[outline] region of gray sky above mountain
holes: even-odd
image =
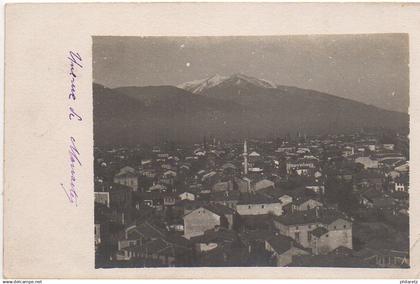
[[[227,76],[237,73],[242,73],[254,77],[268,80],[277,84],[317,90],[395,111],[408,112],[409,98],[408,36],[404,34],[373,34],[369,35],[334,35],[243,37],[93,37],[93,80],[108,87],[162,85],[174,85],[207,77],[217,74]]]

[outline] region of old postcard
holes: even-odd
[[[24,278],[417,278],[419,274],[419,209],[416,188],[420,181],[416,173],[418,152],[418,130],[413,122],[419,115],[420,103],[416,95],[420,90],[420,6],[415,4],[227,3],[133,3],[129,4],[18,4],[6,6],[6,15],[4,277]]]

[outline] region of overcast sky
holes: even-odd
[[[250,37],[93,37],[93,80],[108,87],[161,85],[175,85],[185,82],[203,78],[216,74],[227,76],[236,73],[240,73],[267,80],[277,84],[312,89],[374,105],[385,109],[408,112],[409,97],[408,46],[408,36],[404,34],[375,34],[369,35],[290,36]]]

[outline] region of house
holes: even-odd
[[[238,191],[226,191],[222,192],[212,192],[210,196],[209,202],[212,204],[216,203],[219,204],[223,205],[236,210],[236,206],[239,200],[240,196],[240,192]]]
[[[206,151],[199,150],[195,150],[194,153],[194,155],[201,157],[205,156],[206,155]]]
[[[390,143],[385,143],[387,144],[383,144],[383,148],[387,150],[393,151],[395,147],[395,145]]]
[[[285,206],[285,212],[294,213],[292,212],[301,211],[307,211],[318,207],[322,207],[323,205],[322,203],[315,199],[308,197],[301,197],[303,198],[298,198],[291,203]]]
[[[394,187],[393,191],[396,192],[405,192],[409,191],[407,189],[408,185],[402,182],[397,181],[395,182],[394,183]]]
[[[250,191],[251,184],[251,180],[247,178],[239,179],[241,178],[235,178],[234,181],[236,187],[239,192],[246,193]]]
[[[164,172],[163,175],[164,177],[169,178],[174,178],[178,175],[177,174],[175,171],[171,170],[168,170]]]
[[[272,257],[276,266],[280,267],[288,265],[292,262],[294,256],[303,255],[309,255],[310,253],[292,239],[288,237],[284,236],[278,234],[278,235],[272,237],[265,241],[265,248],[268,252],[272,253]]]
[[[191,200],[191,201],[195,200],[195,194],[191,193],[192,192],[185,191],[178,195],[178,196],[180,199],[181,200]]]
[[[389,209],[393,209],[395,205],[395,203],[394,199],[383,193],[373,189],[364,192],[360,194],[360,203],[366,207],[369,208]]]
[[[226,267],[237,266],[241,267],[246,266],[249,260],[249,254],[245,247],[238,246],[236,242],[225,242],[220,244],[215,248],[211,250],[201,252],[196,255],[196,260],[194,264],[203,267]]]
[[[342,156],[344,157],[348,157],[354,155],[355,151],[354,152],[354,147],[346,146],[342,151]]]
[[[316,255],[321,254],[326,254],[338,248],[342,247],[352,249],[352,231],[347,227],[350,227],[350,223],[344,219],[338,219],[324,227],[319,227],[315,229],[310,232],[310,248],[312,249],[312,253]]]
[[[312,191],[317,194],[323,194],[325,191],[325,187],[323,183],[315,181],[316,182],[310,183],[311,184],[305,186],[305,188]]]
[[[94,193],[94,202],[102,204],[109,208],[125,208],[130,207],[132,198],[131,188],[127,186],[122,185],[115,183],[95,182]]]
[[[406,159],[406,157],[400,153],[394,152],[382,152],[380,153],[376,153],[375,156],[376,159],[383,163],[387,161],[388,160],[394,161],[399,160],[405,161]]]
[[[209,251],[228,243],[238,242],[239,238],[236,231],[225,228],[219,226],[212,229],[205,231],[203,235],[197,236],[190,239],[191,243],[193,243],[196,251],[200,253],[203,252]]]
[[[163,195],[163,202],[164,206],[171,206],[175,205],[176,201],[176,197],[175,194],[171,193],[167,193]]]
[[[151,192],[143,192],[137,195],[143,205],[151,207],[159,210],[163,209],[164,201],[164,195],[161,193],[157,191],[153,191]],[[140,205],[139,203],[138,208]]]
[[[150,159],[142,159],[141,162],[141,166],[144,168],[150,167],[152,164],[152,160]]]
[[[146,169],[141,169],[139,172],[139,174],[145,177],[150,178],[155,178],[157,174],[155,169],[151,168],[144,168]]]
[[[214,184],[212,188],[212,191],[215,192],[228,191],[233,189],[233,185],[232,181],[227,181],[223,182],[219,182]]]
[[[408,192],[409,182],[409,180],[408,175],[404,175],[399,177],[394,181],[394,192]]]
[[[260,180],[253,185],[254,190],[256,191],[267,188],[274,188],[275,183],[267,179],[263,179],[261,180]]]
[[[341,246],[352,249],[352,223],[350,219],[342,213],[334,209],[320,208],[316,208],[308,211],[298,211],[291,214],[274,217],[274,225],[276,229],[278,229],[280,234],[293,238],[299,244],[306,248],[310,248],[313,253],[327,253]]]
[[[104,233],[104,231],[105,226],[103,225],[106,223],[96,223],[95,221],[94,228],[94,238],[95,246],[97,246],[101,244],[102,242],[103,236],[105,236],[108,234]]]
[[[216,172],[214,171],[210,171],[212,172],[207,173],[202,176],[202,182],[208,184],[213,184],[217,178],[218,176]],[[199,171],[198,173],[200,173]]]
[[[394,170],[400,172],[408,172],[409,170],[409,162],[407,161],[402,161],[402,162],[396,165],[395,166]]]
[[[281,215],[283,212],[282,205],[280,201],[276,199],[263,194],[257,193],[251,193],[247,194],[242,194],[236,206],[236,210],[239,215],[261,215],[268,214]]]
[[[291,174],[298,169],[306,169],[306,171],[309,171],[309,169],[313,169],[315,168],[315,164],[313,160],[309,159],[299,159],[297,160],[291,160],[287,162],[286,163],[286,170],[287,174]]]
[[[143,221],[138,223],[136,222],[126,228],[124,237],[118,241],[118,251],[116,254],[116,260],[125,261],[131,260],[142,261],[147,268],[147,262],[152,266],[169,266],[186,265],[190,264],[191,255],[191,251],[187,240],[181,237],[169,235],[167,231],[149,221]]]
[[[278,147],[275,151],[277,153],[289,153],[294,152],[296,148],[293,146],[280,146],[282,147]]]
[[[148,221],[144,221],[139,223],[135,222],[129,225],[124,231],[124,237],[118,243],[118,251],[126,247],[132,246],[142,242],[147,242],[147,241],[160,239],[166,237],[166,234],[165,230]]]
[[[275,188],[267,188],[259,191],[259,193],[278,200],[281,202],[282,206],[284,206],[292,202],[293,202],[293,198],[291,194]]]
[[[314,177],[317,179],[321,178],[322,176],[322,172],[321,171],[317,171],[314,173]]]
[[[263,169],[259,167],[249,167],[248,170],[249,173],[259,173],[259,174],[263,173]]]
[[[157,156],[158,158],[162,159],[166,159],[170,156],[169,155],[168,153],[158,153]]]
[[[363,189],[372,188],[378,191],[383,191],[384,187],[384,184],[385,176],[380,173],[375,171],[376,170],[367,170],[369,171],[364,171],[357,175],[354,182],[359,188]]]
[[[138,177],[136,171],[132,168],[127,166],[127,167],[122,168],[114,177],[114,183],[129,186],[133,191],[137,191],[138,189]]]
[[[400,159],[396,158],[398,159],[388,159],[382,160],[379,164],[379,166],[383,169],[388,170],[393,169],[397,166],[406,163],[405,159]]]
[[[241,241],[244,246],[246,246],[250,254],[253,258],[257,258],[263,256],[261,255],[266,254],[271,258],[271,254],[267,254],[265,241],[275,236],[275,233],[270,230],[258,229],[250,230],[244,229],[239,235]]]
[[[358,152],[363,153],[367,150],[366,149],[365,147],[358,147],[357,150]]]
[[[386,173],[385,176],[386,177],[391,178],[389,179],[394,180],[398,178],[401,174],[397,171],[390,171]]]
[[[355,163],[357,163],[362,164],[365,169],[374,168],[378,168],[379,166],[379,161],[370,157],[359,157],[355,159]]]
[[[168,189],[167,188],[165,185],[159,184],[154,184],[150,187],[149,187],[148,191],[151,192],[164,192]]]
[[[235,211],[225,206],[218,204],[214,204],[210,205],[203,205],[196,209],[189,212],[183,217],[184,221],[184,237],[188,239],[196,236],[203,235],[205,231],[215,228],[216,226],[220,226],[228,228],[232,228],[234,220]]]
[[[297,175],[302,176],[307,176],[311,175],[312,171],[312,169],[308,167],[299,167],[301,168],[296,168],[295,171]]]
[[[297,154],[305,154],[310,153],[310,149],[308,148],[303,147],[299,147],[296,151]]]
[[[184,174],[186,174],[190,172],[191,165],[187,164],[183,164],[179,167],[179,171]]]
[[[124,166],[126,167],[121,168],[119,172],[120,173],[134,173],[136,172],[135,169],[129,166]]]
[[[235,173],[236,169],[237,169],[236,166],[229,162],[224,164],[223,164],[221,168],[224,173],[227,174],[231,174]]]
[[[94,225],[94,235],[95,247],[107,242],[107,238],[109,235],[109,221],[100,211],[95,208]]]

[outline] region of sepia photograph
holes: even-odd
[[[408,34],[354,34],[349,35],[314,35],[219,37],[137,37],[93,36],[94,208],[95,268],[190,267],[283,267],[409,268],[409,72]]]

